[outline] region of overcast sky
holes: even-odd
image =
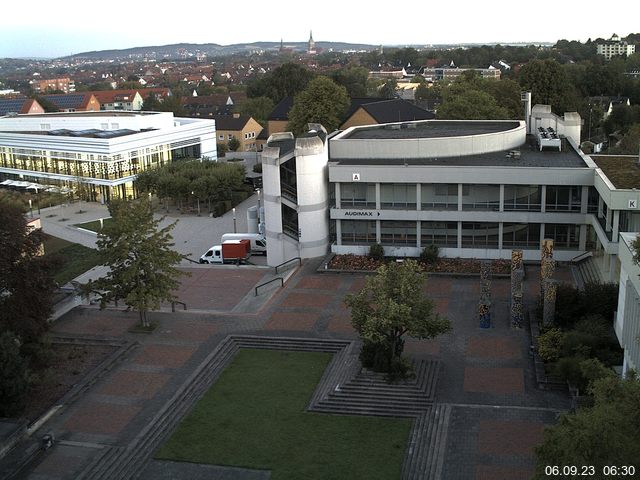
[[[640,31],[640,0],[622,0],[614,3],[615,11],[609,10],[607,3],[584,0],[527,2],[515,0],[451,0],[428,2],[358,2],[326,0],[320,2],[247,0],[227,9],[229,3],[214,1],[187,2],[171,1],[160,2],[111,0],[106,2],[83,2],[72,0],[60,3],[41,0],[1,2],[0,57],[54,57],[94,50],[116,49],[177,43],[216,43],[225,45],[258,41],[307,41],[311,29],[315,41],[341,41],[357,43],[393,45],[453,43],[514,42],[554,42],[559,39],[580,40],[599,37],[608,38],[614,33],[624,36]]]

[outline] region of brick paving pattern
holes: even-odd
[[[315,260],[306,263],[257,313],[227,315],[265,276],[266,270],[254,268],[192,268],[193,276],[184,280],[178,295],[190,308],[185,312],[151,312],[150,317],[160,325],[149,335],[127,333],[128,329],[139,320],[134,312],[81,308],[69,313],[54,325],[54,332],[122,338],[141,343],[112,372],[102,378],[79,400],[51,419],[47,426],[57,437],[79,442],[87,441],[126,447],[161,409],[200,363],[231,333],[247,332],[253,335],[347,338],[357,338],[351,324],[350,311],[343,303],[344,295],[359,291],[365,283],[365,274],[319,274],[314,271],[321,261]],[[435,401],[452,408],[447,431],[441,480],[520,480],[531,476],[535,462],[532,448],[541,442],[543,426],[554,423],[558,412],[568,408],[568,399],[560,393],[538,390],[533,379],[527,330],[511,330],[508,315],[509,279],[494,278],[492,282],[492,324],[490,329],[480,329],[476,312],[480,288],[479,277],[448,277],[432,275],[428,279],[425,292],[434,302],[437,312],[452,320],[452,333],[430,340],[406,339],[405,352],[416,360],[439,360],[441,367]],[[78,446],[59,445],[49,451],[31,470],[35,480],[74,479],[99,449]],[[539,268],[527,266],[525,282],[525,303],[532,306],[539,295]],[[570,279],[569,269],[559,269],[557,279]]]
[[[63,428],[76,432],[91,433],[107,435],[112,435],[120,433],[131,420],[141,411],[141,407],[136,406],[116,405],[93,402],[84,402],[65,423]]]
[[[143,347],[141,351],[134,358],[135,363],[150,365],[161,365],[168,368],[179,368],[192,356],[195,351],[195,347],[167,345],[148,345]]]
[[[524,393],[524,383],[523,370],[520,368],[501,368],[479,367],[466,367],[464,375],[464,390],[468,392],[483,392],[495,394]]]
[[[133,397],[150,398],[154,397],[170,378],[167,374],[148,372],[138,372],[134,371],[120,370],[113,375],[108,381],[98,388],[97,393],[104,395],[129,396]]]

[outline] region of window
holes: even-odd
[[[416,184],[381,184],[381,208],[398,209],[416,209]]]
[[[499,209],[500,197],[500,189],[499,185],[463,185],[463,199],[462,210],[479,210],[498,211]],[[465,186],[469,189],[465,192]]]
[[[503,242],[503,248],[531,248],[538,249],[540,246],[540,224],[510,223],[503,223],[503,234],[502,238]]]
[[[219,140],[224,140],[224,134],[220,134],[219,136]]]
[[[541,187],[534,185],[505,185],[504,190],[504,211],[541,211]]]
[[[559,249],[564,249],[577,250],[579,247],[579,232],[580,226],[571,224],[545,224],[545,230],[544,234],[545,238],[549,238],[554,240],[554,248]]]
[[[416,222],[412,221],[381,221],[381,244],[386,245],[417,246]]]
[[[376,197],[375,184],[371,183],[354,183],[341,183],[341,208],[376,208]]]
[[[498,243],[499,223],[482,223],[462,222],[462,248],[498,248]]]
[[[439,247],[457,247],[457,238],[458,226],[457,222],[435,222],[421,221],[421,245],[424,247],[430,245],[436,245]]]
[[[228,140],[232,140],[234,137],[234,135],[232,134],[228,134]]]
[[[350,220],[341,220],[341,239],[343,245],[367,245],[376,243],[376,221]]]
[[[458,184],[421,184],[421,208],[425,210],[458,210]]]
[[[581,196],[582,186],[546,186],[546,211],[572,211],[579,212],[581,204]]]

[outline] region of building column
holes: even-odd
[[[542,243],[545,238],[545,225],[546,224],[542,223],[540,225],[540,235],[539,244],[542,245]]]
[[[504,208],[505,190],[505,185],[501,184],[499,188],[499,212],[504,212]],[[502,228],[502,223],[500,223],[500,228]],[[500,244],[501,246],[501,241]]]
[[[463,195],[463,184],[458,183],[458,211],[462,211]],[[459,229],[459,234],[460,232],[460,227]]]
[[[339,247],[340,246],[342,245],[341,234],[341,221],[342,220],[339,219],[335,220],[336,224],[336,243]]]
[[[619,225],[620,211],[618,210],[614,210],[613,213],[612,237],[612,242],[618,242]]]
[[[588,201],[589,187],[587,186],[582,186],[581,199],[581,204],[580,213],[583,214],[587,214],[588,212]]]
[[[381,244],[381,222],[380,220],[376,220],[376,243]]]
[[[598,218],[602,218],[604,214],[603,213],[603,208],[604,202],[601,196],[599,194],[598,203],[598,213],[597,211]]]
[[[417,240],[416,245],[418,249],[421,249],[421,222],[419,219],[416,223],[416,236]]]
[[[421,184],[417,183],[419,184],[416,184],[416,207],[417,211],[421,211]]]
[[[546,212],[546,185],[542,185],[541,188],[541,212],[544,213]],[[545,237],[540,237],[543,238]]]
[[[462,248],[462,223],[463,222],[459,221],[457,223],[457,248],[460,249]]]
[[[337,209],[341,209],[341,186],[340,182],[336,182],[335,185],[335,208]]]
[[[503,222],[499,222],[498,227],[499,227],[498,236],[498,248],[500,252],[503,248]],[[501,207],[502,205],[502,200],[501,198]],[[501,191],[503,191],[502,188]]]
[[[605,231],[608,232],[612,231],[612,211],[609,207],[607,210],[605,220]]]
[[[380,183],[376,183],[375,185],[376,205],[376,210],[380,210],[381,208],[381,190]],[[378,227],[378,233],[379,231],[379,225]]]
[[[583,251],[587,250],[586,249],[587,225],[580,225],[579,240],[579,250]]]

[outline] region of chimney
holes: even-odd
[[[532,96],[531,92],[521,92],[521,100],[524,104],[524,118],[526,126],[526,132],[527,134],[531,133],[530,130],[531,113],[532,109],[531,100],[531,96]]]
[[[233,113],[233,118],[237,119],[240,118],[240,113]]]

